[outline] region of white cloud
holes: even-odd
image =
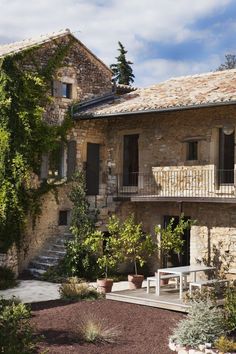
[[[158,59],[148,60],[141,63],[136,67],[137,76],[142,77],[141,85],[145,87],[146,86],[159,82],[164,81],[170,78],[187,75],[191,75],[213,71],[219,66],[220,62],[220,56],[216,55],[211,55],[205,62],[191,61],[176,61],[172,60]]]
[[[81,40],[103,60],[108,64],[114,61],[116,55],[117,41],[121,41],[129,51],[129,58],[140,66],[140,58],[147,42],[176,43],[191,39],[205,40],[206,31],[192,30],[191,26],[196,21],[223,9],[233,0],[117,0],[26,0],[22,1],[16,0],[0,0],[0,40],[27,38],[68,27],[73,31],[80,31],[75,33]],[[164,75],[160,73],[157,77],[158,81]],[[136,78],[140,71],[136,69]],[[142,83],[142,79],[138,78],[138,83]]]

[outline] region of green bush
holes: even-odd
[[[84,245],[81,240],[76,237],[67,243],[67,252],[64,261],[65,266],[65,270],[69,276],[76,276],[80,278],[84,278],[88,280],[95,280],[100,276],[101,272],[97,264],[97,258],[88,246]]]
[[[36,339],[33,333],[32,328],[30,324],[30,319],[31,313],[29,309],[22,303],[18,303],[15,299],[7,300],[0,299],[0,352],[6,354],[26,354],[35,353],[36,347]]]
[[[90,300],[99,298],[100,296],[95,288],[87,283],[82,281],[76,277],[73,277],[68,279],[65,283],[61,284],[60,289],[59,287],[59,292],[62,299],[73,300],[79,300],[88,299]]]
[[[216,293],[214,288],[205,287],[202,289],[198,289],[194,290],[190,295],[190,292],[186,292],[186,293],[184,296],[184,302],[186,303],[199,302],[203,301],[203,302],[207,301],[206,302],[210,300],[212,303],[216,304],[217,296],[216,298]]]
[[[14,272],[9,268],[1,266],[0,267],[0,290],[2,290],[14,287],[17,283],[16,281]]]
[[[228,289],[225,294],[225,305],[224,305],[226,313],[226,324],[229,330],[232,331],[236,329],[236,288],[235,286]]]
[[[177,344],[184,346],[189,346],[195,348],[202,344],[209,343],[214,343],[220,336],[225,335],[226,331],[225,325],[224,312],[222,309],[218,308],[210,301],[200,301],[191,303],[191,307],[189,312],[186,318],[182,320],[174,331],[171,339]]]

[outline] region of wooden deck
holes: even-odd
[[[162,287],[160,296],[156,296],[154,287],[151,287],[149,295],[146,291],[146,288],[143,288],[135,290],[127,290],[117,291],[106,294],[106,299],[143,305],[148,306],[176,311],[183,312],[187,312],[190,306],[179,299],[179,290],[174,289],[172,286],[165,286],[165,289]]]

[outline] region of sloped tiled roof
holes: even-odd
[[[11,43],[2,45],[0,45],[0,58],[5,56],[7,55],[11,55],[33,47],[38,46],[56,39],[67,35],[73,36],[75,40],[88,52],[108,70],[111,71],[106,64],[93,53],[76,37],[73,34],[69,29],[64,29],[57,32],[54,32],[49,34],[38,36],[40,37],[26,39],[21,41]]]
[[[80,111],[75,109],[75,116],[80,117],[84,115],[93,117],[100,116],[104,116],[143,112],[148,111],[160,111],[174,109],[188,108],[200,106],[236,103],[236,69],[214,72],[190,76],[173,78],[161,83],[145,88],[141,88],[120,97],[108,103],[97,106],[90,109]]]

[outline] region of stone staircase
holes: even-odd
[[[63,259],[66,253],[65,242],[71,239],[73,234],[69,233],[64,233],[64,234],[53,239],[50,243],[46,244],[37,257],[30,262],[27,269],[34,277],[38,278],[47,271],[49,267],[55,266],[58,264],[61,259]]]

